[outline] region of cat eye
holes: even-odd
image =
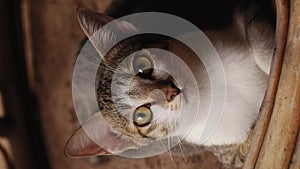
[[[137,108],[134,113],[133,118],[134,124],[140,127],[146,126],[146,125],[150,124],[150,123],[152,119],[153,114],[150,108],[150,107],[145,106],[141,106]]]
[[[148,56],[142,55],[136,55],[138,56],[134,57],[133,64],[134,72],[143,78],[150,78],[152,74],[153,70],[153,64],[151,60]]]

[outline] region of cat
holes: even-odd
[[[103,59],[96,76],[95,90],[100,111],[96,113],[82,125],[94,132],[93,136],[87,135],[82,127],[77,130],[68,141],[66,147],[67,156],[79,157],[100,155],[119,154],[127,150],[140,148],[149,144],[149,140],[144,138],[159,140],[176,133],[176,121],[179,116],[174,109],[180,107],[178,99],[182,96],[194,99],[194,91],[187,90],[190,84],[185,84],[189,77],[181,76],[175,80],[169,73],[163,71],[170,64],[154,59],[159,54],[147,49],[151,48],[158,48],[170,51],[184,60],[196,77],[202,101],[199,103],[201,108],[200,114],[205,114],[209,109],[211,97],[211,86],[208,74],[203,63],[195,60],[196,56],[188,47],[176,40],[169,37],[149,34],[134,36],[124,40],[113,47],[107,54],[103,55],[103,45],[114,40],[116,33],[106,29],[100,36],[93,37],[94,33],[106,24],[114,20],[113,18],[89,9],[82,7],[77,10],[78,20],[83,30]],[[252,132],[266,88],[274,47],[273,41],[274,35],[274,28],[263,18],[255,17],[255,13],[234,9],[232,22],[224,25],[222,29],[209,29],[204,32],[218,52],[223,65],[227,82],[226,84],[227,94],[223,116],[216,130],[210,138],[204,143],[199,142],[200,132],[204,122],[202,116],[197,118],[195,124],[184,139],[188,144],[202,145],[215,154],[224,165],[232,167],[242,167],[251,140]],[[153,101],[156,105],[163,101],[167,106],[166,114],[161,116],[161,121],[152,121],[156,113],[151,111]],[[117,31],[139,32],[139,28],[127,22],[119,22]],[[117,112],[114,97],[118,98],[123,112]],[[122,86],[130,80],[128,75],[132,77],[128,93]],[[111,89],[114,74],[118,74],[119,79],[114,80],[118,87]],[[136,103],[130,104],[122,97],[125,93]],[[136,51],[140,51],[137,55],[123,63],[124,59]],[[124,64],[121,71],[116,71],[120,63]],[[102,147],[93,142],[94,138],[101,143]],[[99,124],[103,133],[99,134]],[[156,89],[160,89],[158,93],[152,92]],[[142,72],[139,63],[143,64]],[[140,111],[143,116],[137,116]],[[112,95],[113,91],[118,96]],[[161,95],[165,96],[162,100]]]

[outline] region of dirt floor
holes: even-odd
[[[77,119],[73,108],[71,88],[72,82],[72,75],[74,60],[74,55],[84,35],[79,26],[76,20],[75,13],[76,8],[82,4],[102,12],[109,3],[109,0],[87,0],[83,1],[65,0],[58,0],[44,1],[46,0],[32,1],[28,0],[23,2],[28,3],[24,11],[29,16],[24,20],[30,24],[24,29],[25,35],[27,55],[27,62],[33,68],[29,75],[32,79],[31,84],[32,89],[39,99],[39,109],[42,119],[42,125],[46,142],[49,161],[51,168],[56,169],[116,169],[142,168],[145,169],[182,169],[186,168],[209,169],[221,169],[222,166],[212,154],[204,151],[198,155],[187,157],[187,161],[182,157],[173,156],[173,162],[168,154],[166,154],[155,157],[143,159],[129,159],[117,157],[92,159],[73,159],[64,156],[64,147],[68,138],[78,126]]]

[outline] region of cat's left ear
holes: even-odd
[[[72,157],[84,157],[102,155],[111,155],[112,153],[117,154],[121,153],[129,149],[136,148],[136,144],[131,140],[125,136],[118,134],[108,125],[99,112],[95,114],[76,131],[69,139],[65,147],[65,155]]]
[[[85,7],[79,7],[77,10],[77,19],[80,25],[84,32],[102,57],[103,57],[103,51],[105,51],[106,47],[111,45],[108,44],[112,44],[117,41],[119,35],[123,35],[129,33],[137,33],[138,29],[133,25],[132,24],[125,21],[119,21],[115,20],[115,22],[112,28],[112,26],[103,28],[105,25],[113,21],[114,21],[114,19],[110,17],[92,10]]]

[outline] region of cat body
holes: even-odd
[[[113,153],[118,154],[130,149],[138,149],[149,144],[149,139],[159,140],[177,134],[176,123],[181,114],[176,109],[181,106],[179,98],[185,98],[183,106],[196,101],[200,108],[196,119],[190,131],[183,139],[187,143],[206,146],[215,153],[224,164],[232,165],[238,167],[242,166],[243,160],[249,145],[249,135],[256,121],[266,88],[273,52],[273,28],[263,19],[253,19],[253,13],[242,12],[238,10],[234,11],[233,22],[222,29],[214,30],[208,30],[204,32],[215,48],[218,53],[223,66],[226,79],[226,95],[224,111],[216,129],[204,143],[200,141],[201,132],[205,124],[205,118],[208,114],[211,107],[212,91],[209,77],[206,66],[200,61],[196,61],[196,55],[184,45],[173,39],[163,37],[155,38],[133,37],[118,44],[104,56],[101,52],[101,45],[114,40],[114,33],[108,30],[97,35],[96,31],[114,19],[81,7],[78,11],[79,23],[104,61],[100,64],[96,79],[96,87],[97,99],[100,112],[96,112],[84,125],[85,131],[81,128],[77,130],[67,143],[66,154],[73,156],[87,156]],[[170,63],[166,60],[155,58],[164,57],[146,48],[157,48],[157,47],[174,53],[188,65],[195,77],[201,101],[196,100],[195,91],[191,90],[190,77],[183,75],[184,70],[177,66],[177,77],[166,72]],[[138,28],[126,22],[119,22],[120,31],[126,31],[139,32]],[[135,64],[141,62],[152,65],[149,69],[135,71]],[[157,116],[157,110],[164,109],[165,113],[157,121],[151,120]],[[134,119],[138,111],[143,111],[143,118]],[[183,39],[192,36],[198,32],[192,32],[185,35],[180,35]],[[101,121],[106,125],[101,125],[102,134],[97,133]],[[86,135],[85,130],[90,130],[93,135]],[[101,142],[104,147],[97,145],[94,140]],[[131,102],[125,99],[125,94],[131,98]],[[157,103],[157,109],[150,108]],[[126,85],[130,88],[121,87]],[[135,54],[135,50],[140,52]],[[112,87],[115,82],[116,87]],[[160,105],[167,105],[166,107]]]

